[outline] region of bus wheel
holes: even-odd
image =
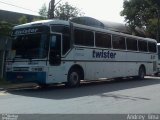
[[[154,76],[158,76],[160,74],[158,72],[154,74]]]
[[[146,73],[145,74],[145,69],[142,65],[139,69],[139,71],[138,78],[142,80],[143,80]]]
[[[38,84],[40,88],[41,89],[45,89],[49,87],[49,85],[47,84]]]
[[[79,86],[81,78],[81,72],[77,69],[72,68],[70,71],[69,71],[67,80],[68,80],[66,84],[68,87],[75,87]]]

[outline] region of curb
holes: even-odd
[[[4,91],[4,88],[0,88],[0,91]]]
[[[1,86],[0,89],[0,91],[8,90],[13,89],[28,88],[36,87],[38,85],[31,83],[27,83],[25,84],[13,84],[5,86]]]

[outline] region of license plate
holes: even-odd
[[[17,78],[18,79],[23,79],[23,76],[22,75],[18,75]]]

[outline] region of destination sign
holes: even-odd
[[[43,26],[39,26],[37,27],[30,27],[18,29],[13,30],[12,35],[14,36],[21,35],[30,34],[41,33],[47,30],[44,29],[47,27]]]
[[[16,30],[14,34],[16,35],[23,34],[24,34],[37,33],[38,31],[38,29],[36,28],[32,28],[34,29],[30,28],[30,29],[18,30]]]

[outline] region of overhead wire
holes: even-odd
[[[37,11],[36,11],[26,8],[18,6],[14,4],[8,3],[0,0],[0,3],[4,4],[15,7],[26,10],[36,13],[40,13]],[[58,4],[63,0],[59,0],[56,4],[55,2],[55,8],[57,5]]]
[[[31,11],[35,13],[38,13],[38,11],[36,11],[26,8],[22,7],[9,3],[2,1],[0,1],[0,3],[1,3],[11,6],[15,7],[26,10]]]
[[[53,6],[56,7],[56,5],[60,3],[62,0],[60,0]]]

